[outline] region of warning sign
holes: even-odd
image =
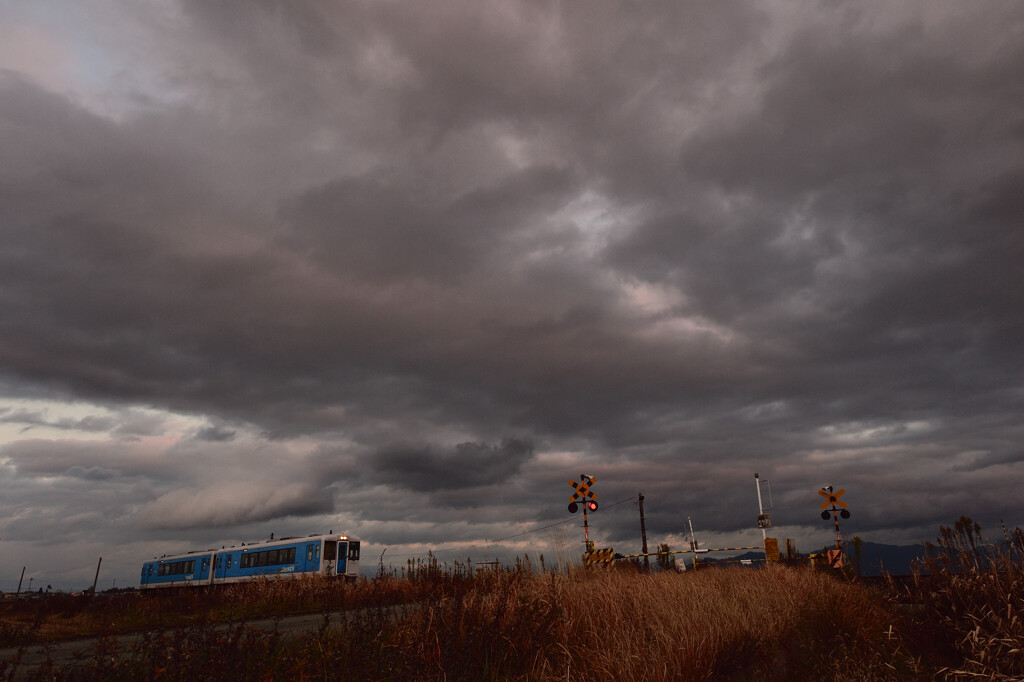
[[[612,548],[605,548],[586,552],[583,556],[583,562],[585,567],[597,566],[609,570],[614,562],[614,553]]]
[[[778,541],[776,538],[765,538],[764,543],[764,548],[767,561],[777,562],[780,561],[780,557]]]

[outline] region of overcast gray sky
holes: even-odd
[[[625,553],[639,551],[639,520],[631,496],[645,492],[649,541],[680,545],[689,515],[705,546],[759,542],[754,471],[772,482],[776,535],[813,550],[835,537],[818,515],[818,487],[843,486],[853,515],[844,531],[878,542],[919,542],[966,513],[997,537],[999,520],[1023,526],[1019,492],[1024,465],[1024,274],[1024,5],[1014,0],[633,2],[532,0],[338,1],[0,0],[0,589],[14,589],[22,565],[36,582],[77,589],[90,584],[98,557],[105,557],[100,586],[135,584],[144,557],[277,535],[347,530],[364,538],[368,564],[441,550],[441,557],[490,559],[500,551],[579,555],[583,531],[567,511],[570,478],[592,473],[603,510],[592,519],[595,542]],[[570,523],[487,544],[562,520]]]

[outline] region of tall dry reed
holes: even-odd
[[[465,592],[422,608],[398,627],[392,645],[406,667],[399,672],[411,678],[455,679],[622,680],[788,679],[841,673],[844,679],[883,679],[897,675],[914,677],[916,664],[892,634],[893,619],[880,601],[862,589],[820,572],[772,566],[759,572],[741,569],[710,570],[689,574],[584,573],[566,576],[505,572],[484,576]]]
[[[980,525],[963,516],[952,527],[941,526],[936,543],[928,543],[932,551],[919,566],[921,575],[917,589],[926,614],[932,619],[948,642],[962,657],[962,663],[944,668],[939,674],[948,679],[1024,680],[1024,547],[1019,531],[1013,541],[999,547],[983,542]]]
[[[696,572],[643,574],[627,568],[610,572],[577,570],[566,575],[534,572],[528,562],[475,574],[468,563],[451,568],[430,560],[411,564],[401,577],[391,574],[347,584],[329,580],[265,581],[213,591],[187,591],[93,601],[93,616],[104,623],[142,622],[148,633],[139,643],[120,647],[105,638],[74,665],[61,668],[45,664],[34,672],[47,679],[151,680],[156,679],[505,680],[654,680],[929,679],[936,666],[921,658],[914,635],[880,595],[835,573],[783,566],[700,570]],[[301,636],[287,635],[274,624],[267,632],[237,623],[226,630],[212,626],[215,620],[277,616],[296,611],[320,611],[322,626]],[[25,674],[16,660],[0,663],[0,680]]]

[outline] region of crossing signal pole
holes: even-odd
[[[827,521],[830,517],[834,520],[836,536],[836,545],[835,556],[837,557],[836,562],[841,559],[843,552],[839,523],[839,518],[848,519],[851,515],[847,508],[847,504],[839,499],[846,491],[842,489],[834,491],[833,486],[829,485],[818,490],[818,494],[825,498],[825,502],[820,505],[822,519]],[[835,567],[841,565],[840,563],[830,562]],[[828,554],[832,555],[831,550]],[[831,505],[831,509],[827,508]]]
[[[582,503],[585,535],[585,545],[587,553],[593,551],[593,545],[589,539],[588,520],[587,512],[596,512],[598,509],[597,494],[590,490],[590,486],[596,481],[595,477],[584,474],[580,474],[580,483],[570,480],[569,485],[573,487],[575,491],[571,497],[567,510],[571,513],[576,513],[579,509],[580,503]]]

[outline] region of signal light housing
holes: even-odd
[[[586,503],[587,510],[593,512],[598,510],[598,503],[595,501],[591,500]]]
[[[578,507],[577,503],[573,502],[571,502],[568,506],[568,511],[571,513],[575,513],[578,511]]]
[[[850,518],[851,515],[849,511],[845,509],[841,509],[840,514],[841,518],[846,519]]]
[[[821,518],[824,520],[829,520],[831,517],[831,513],[828,511],[822,511],[821,514]]]

